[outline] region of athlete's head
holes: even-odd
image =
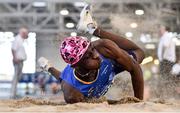
[[[89,42],[87,38],[79,36],[74,36],[76,37],[69,37],[65,38],[62,42],[60,46],[60,53],[65,62],[72,65],[77,64],[80,66],[83,66],[89,69],[94,69],[98,68],[100,64],[100,60],[98,52],[95,49],[92,43]]]
[[[73,37],[69,37],[65,38],[63,42],[61,43],[60,48],[60,53],[65,62],[69,64],[73,64],[72,65],[78,62],[82,57],[88,48],[90,44],[90,42],[86,39],[88,38],[77,36]]]

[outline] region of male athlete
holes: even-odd
[[[96,23],[92,18],[89,6],[87,4],[83,9],[80,15],[80,20],[77,29],[81,31],[87,32],[96,36],[100,38],[98,41],[90,42],[87,38],[80,36],[71,37],[65,38],[62,42],[60,46],[60,53],[65,62],[68,64],[62,72],[59,71],[52,66],[50,64],[47,59],[43,58],[43,57],[38,60],[39,65],[45,70],[49,72],[57,79],[61,81],[61,84],[64,95],[64,100],[68,103],[84,102],[87,98],[89,99],[94,98],[98,98],[105,94],[112,83],[114,77],[119,73],[126,70],[131,74],[132,83],[134,92],[134,96],[142,100],[143,96],[144,84],[142,71],[140,65],[139,65],[142,61],[144,57],[144,53],[137,45],[130,41],[124,38],[110,33],[105,31],[98,27]]]

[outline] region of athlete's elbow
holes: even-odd
[[[83,102],[84,100],[85,99],[77,98],[65,98],[66,103],[71,104],[78,103],[79,102]]]

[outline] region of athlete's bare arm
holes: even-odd
[[[70,85],[64,81],[62,81],[61,83],[62,91],[63,89],[64,98],[67,103],[72,103],[70,104],[74,103],[81,102],[85,101],[84,98],[83,94],[78,91],[78,90],[74,88]]]
[[[72,103],[83,102],[84,101],[84,97],[82,93],[81,93],[66,82],[62,80],[61,82],[61,86],[64,96],[65,101],[68,103]],[[55,68],[54,67],[50,67],[48,70],[48,72],[49,72],[58,80],[60,80],[60,76],[61,72]]]
[[[60,76],[61,72],[55,68],[54,67],[50,67],[48,70],[48,72],[50,72],[58,81],[60,78]]]
[[[143,99],[143,93],[144,87],[143,74],[141,69],[138,63],[132,58],[122,49],[117,46],[117,44],[110,40],[106,39],[103,39],[96,41],[96,43],[95,47],[98,52],[104,56],[111,59],[116,60],[119,64],[123,65],[125,69],[129,72],[130,72],[132,81],[132,83],[134,91],[134,96],[140,99]]]

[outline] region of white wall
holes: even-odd
[[[48,35],[38,34],[37,36],[36,51],[37,53],[36,54],[37,56],[36,57],[38,61],[38,58],[42,56],[45,57],[50,60],[55,67],[61,71],[63,70],[63,69],[66,65],[66,64],[62,59],[59,53],[59,46],[60,42],[61,41],[57,40],[57,36],[55,35]],[[38,69],[38,64],[37,66],[37,71]]]

